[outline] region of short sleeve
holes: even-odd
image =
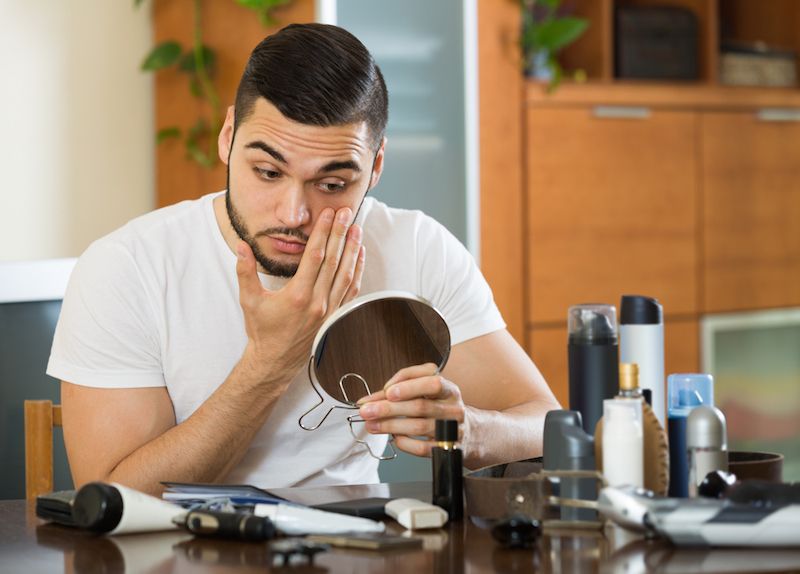
[[[418,291],[442,313],[451,331],[451,343],[455,344],[505,328],[505,323],[494,301],[491,290],[471,254],[446,228],[431,218],[425,216],[418,231],[416,248],[420,263],[418,279]]]
[[[166,386],[161,365],[158,330],[153,309],[134,258],[123,245],[105,238],[91,245],[80,258],[70,278],[57,325],[47,371],[50,376],[82,386],[116,388],[155,387]]]

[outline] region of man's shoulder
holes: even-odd
[[[372,197],[367,197],[361,209],[364,213],[362,221],[366,232],[373,232],[382,234],[393,233],[401,234],[408,232],[416,234],[422,229],[435,229],[444,228],[444,226],[421,210],[392,207]]]

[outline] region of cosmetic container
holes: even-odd
[[[613,305],[599,304],[584,304],[570,307],[568,313],[568,360],[569,382],[569,410],[580,412],[582,418],[583,428],[588,434],[593,435],[597,422],[603,414],[603,400],[615,397],[618,387],[618,340],[616,318],[616,310]]]
[[[686,426],[686,438],[688,462],[689,466],[688,487],[689,497],[698,497],[698,488],[708,474],[714,471],[728,471],[728,462],[726,421],[722,412],[715,407],[703,405],[695,408],[688,414]]]
[[[684,498],[688,496],[688,486],[689,470],[687,452],[686,432],[687,418],[691,410],[701,405],[713,406],[713,376],[706,374],[693,374],[670,374],[667,381],[668,395],[668,436],[670,456],[670,477],[668,495],[671,497]]]
[[[450,522],[463,519],[463,455],[461,450],[458,446],[458,420],[435,420],[435,440],[438,445],[432,448],[432,464],[433,496],[432,503],[447,511]]]
[[[666,429],[666,402],[664,360],[664,336],[663,309],[656,299],[638,295],[623,295],[620,307],[620,325],[619,330],[620,362],[637,364],[639,372],[638,382],[641,389],[650,389],[652,394],[651,404],[653,411],[662,427]]]
[[[620,486],[627,485],[644,487],[644,453],[642,417],[642,405],[641,401],[626,399],[608,399],[603,402],[604,409],[602,439],[603,474],[609,486]]]

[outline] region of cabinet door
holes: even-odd
[[[552,327],[530,329],[528,335],[528,347],[534,361],[563,407],[568,409],[569,401],[567,355],[567,335],[565,326],[554,326]],[[689,372],[699,372],[699,327],[697,319],[684,317],[675,318],[667,317],[665,321],[665,376],[672,373]]]
[[[756,113],[707,113],[702,115],[702,167],[704,239],[702,255],[705,272],[702,304],[704,312],[717,312],[800,305],[800,123],[793,121],[761,121]]]
[[[527,273],[528,321],[534,325],[564,321],[569,305],[588,302],[605,302],[618,305],[622,293],[637,293],[659,298],[667,313],[691,314],[697,311],[696,259],[697,115],[693,112],[647,110],[638,118],[620,118],[617,109],[609,116],[587,108],[558,109],[530,108],[528,112],[527,153]]]

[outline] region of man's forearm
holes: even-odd
[[[544,417],[548,411],[559,408],[558,404],[551,401],[542,400],[529,402],[501,411],[483,410],[467,406],[465,412],[465,416],[469,429],[469,447],[466,451],[464,464],[467,468],[474,469],[501,463],[527,459],[543,455],[543,433]]]
[[[255,435],[259,431],[275,403],[290,381],[266,383],[258,372],[244,359],[239,362],[225,381],[189,418],[137,449],[117,464],[107,476],[107,480],[120,482],[145,492],[159,494],[163,489],[160,481],[197,482],[213,482],[221,480],[241,460]]]

